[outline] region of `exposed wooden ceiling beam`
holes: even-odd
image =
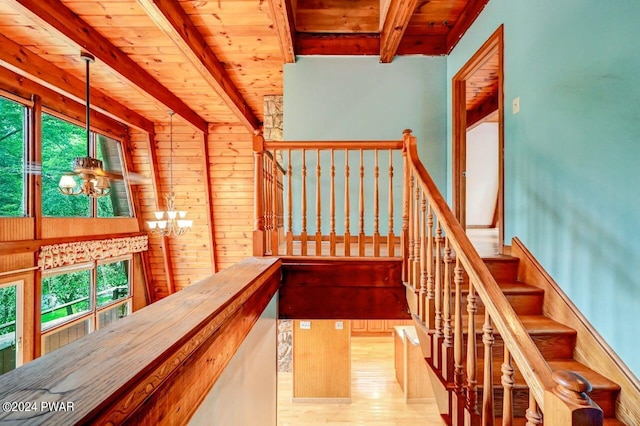
[[[298,33],[296,39],[296,52],[300,55],[376,55],[380,52],[380,40],[378,34],[314,34]]]
[[[289,0],[269,0],[269,2],[271,13],[278,36],[278,39],[280,47],[285,63],[295,63],[295,58],[294,42],[295,40],[295,25],[293,15],[293,9]]]
[[[0,65],[41,85],[81,103],[86,105],[85,92],[85,82],[75,77],[66,71],[53,65],[27,49],[0,34]],[[136,112],[130,109],[98,90],[92,88],[91,97],[91,107],[96,110],[110,117],[123,122],[131,126],[147,132],[152,132],[154,128],[152,122]]]
[[[204,38],[184,10],[176,0],[138,0],[139,4],[143,7],[149,16],[173,41],[189,61],[200,73],[244,125],[251,131],[259,129],[260,123],[227,73],[224,67],[207,44]],[[206,133],[206,129],[202,130]]]
[[[21,12],[32,17],[57,31],[83,49],[92,54],[134,85],[154,98],[166,107],[172,110],[197,129],[203,132],[207,131],[207,124],[204,119],[127,55],[58,0],[15,0],[14,3]]]
[[[387,13],[384,20],[380,37],[380,62],[385,63],[390,63],[394,58],[410,19],[417,5],[418,0],[390,0]]]
[[[454,26],[447,35],[447,53],[450,53],[464,34],[473,23],[488,2],[490,0],[470,0],[467,5],[458,18]]]

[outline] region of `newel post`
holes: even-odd
[[[411,195],[409,189],[410,172],[408,156],[408,148],[411,135],[411,129],[407,129],[403,131],[403,145],[402,149],[403,167],[403,187],[402,210],[402,220],[401,249],[403,262],[402,265],[402,281],[406,284],[409,280],[409,268],[408,264],[409,248],[409,204]]]
[[[544,424],[550,426],[603,426],[603,413],[601,409],[587,394],[592,388],[589,382],[582,376],[574,372],[562,370],[554,371],[551,378],[558,384],[553,390],[546,390],[544,396]]]
[[[253,241],[253,256],[264,256],[265,252],[264,217],[264,206],[263,202],[264,184],[264,140],[261,130],[255,130],[253,138],[254,166],[254,218]]]

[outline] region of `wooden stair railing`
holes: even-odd
[[[400,187],[400,179],[394,180],[394,165],[400,167],[402,141],[293,141],[279,142],[265,141],[259,132],[254,135],[253,144],[255,160],[254,233],[254,255],[320,256],[395,257],[399,255],[400,239],[395,228],[400,220],[394,222],[394,215],[400,212],[401,198],[394,195],[394,189]],[[381,172],[381,165],[386,168],[386,173]],[[351,227],[357,223],[357,231]]]
[[[281,285],[281,261],[276,258],[249,258],[193,285],[25,365],[0,376],[0,400],[5,404],[0,412],[0,423],[32,425],[129,424],[186,425],[210,391]]]
[[[527,425],[540,425],[543,421],[548,426],[587,425],[603,425],[603,412],[587,395],[591,387],[587,380],[574,372],[552,370],[493,276],[475,249],[418,157],[415,138],[408,129],[404,134],[403,218],[402,229],[403,279],[407,287],[407,299],[418,329],[423,352],[439,381],[443,384],[449,397],[446,420],[453,425],[493,425],[498,423],[497,413],[501,417],[500,424],[505,426],[514,424],[514,385],[517,371],[526,384],[529,397],[526,412]],[[501,360],[493,360],[493,350],[498,334],[504,346]],[[499,413],[494,393],[494,385],[502,385],[502,395]],[[483,304],[484,315],[478,316],[479,301]],[[476,336],[481,336],[481,344],[478,348]],[[466,307],[463,301],[463,292],[467,294]]]

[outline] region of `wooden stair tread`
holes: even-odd
[[[544,294],[544,290],[540,288],[518,281],[511,282],[502,282],[498,283],[504,294],[521,294],[542,295]],[[467,295],[469,287],[466,282],[462,287],[462,293]]]
[[[532,335],[543,334],[576,334],[575,330],[561,323],[555,321],[543,315],[518,315],[525,329]],[[476,334],[482,334],[482,329],[484,321],[484,314],[476,314]],[[467,333],[466,327],[468,316],[467,314],[463,314],[463,321],[464,333]],[[456,316],[452,316],[452,320],[453,322]],[[496,329],[495,336],[499,335]]]

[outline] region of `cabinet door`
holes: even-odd
[[[394,326],[407,325],[413,325],[413,321],[411,320],[385,320],[385,322],[384,331],[389,332],[393,332],[394,330]]]
[[[368,320],[367,322],[368,332],[385,332],[385,320]]]
[[[365,320],[351,320],[351,329],[352,333],[365,332],[367,331],[367,321]]]

